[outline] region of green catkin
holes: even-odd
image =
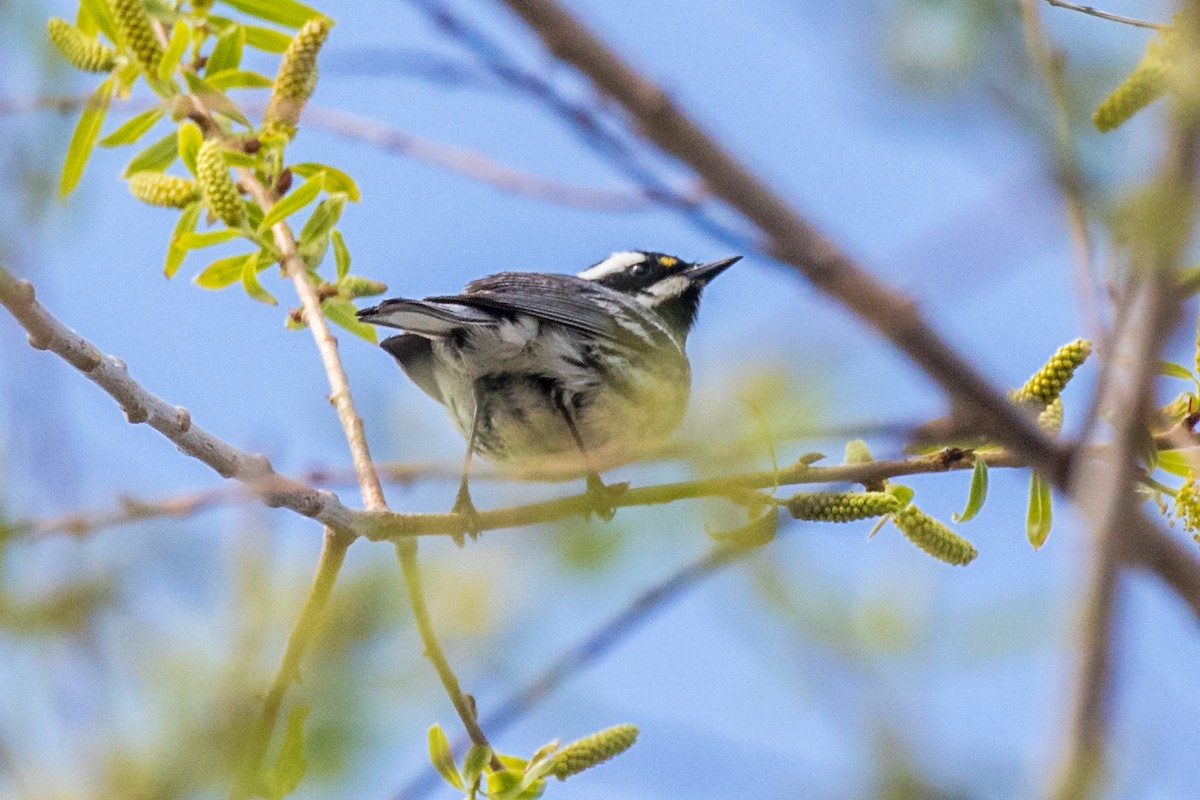
[[[345,277],[338,282],[339,293],[351,299],[375,296],[385,293],[387,289],[387,285],[381,282],[359,276],[350,275]]]
[[[813,492],[795,494],[786,503],[788,509],[793,518],[808,521],[848,522],[882,516],[895,512],[900,504],[896,496],[883,492]]]
[[[1058,349],[1048,362],[1033,375],[1020,390],[1013,395],[1013,399],[1018,403],[1035,402],[1044,408],[1054,402],[1073,375],[1076,369],[1085,362],[1092,350],[1092,342],[1082,339],[1076,339]]]
[[[135,173],[128,178],[129,189],[136,198],[148,204],[165,207],[182,208],[200,198],[200,189],[198,183],[193,180],[161,173],[148,171]]]
[[[1179,488],[1175,497],[1172,518],[1182,520],[1184,530],[1193,533],[1200,532],[1200,490],[1197,486],[1194,474],[1189,471],[1185,481]]]
[[[550,773],[556,776],[560,781],[606,761],[625,751],[634,744],[639,732],[637,726],[630,724],[621,724],[595,733],[571,743],[551,757]]]
[[[231,227],[238,227],[244,222],[245,214],[244,207],[230,174],[228,165],[223,154],[222,145],[216,140],[211,139],[205,141],[199,150],[196,157],[197,177],[205,203],[213,213]]]
[[[110,72],[116,65],[116,52],[96,39],[85,34],[78,28],[65,20],[58,18],[51,18],[48,23],[48,34],[51,41],[69,63],[81,70],[92,72]]]
[[[970,542],[957,534],[944,524],[926,514],[911,503],[906,507],[892,516],[893,523],[911,542],[930,555],[948,564],[962,566],[969,564],[977,555],[977,550]]]
[[[1096,107],[1092,119],[1096,128],[1103,132],[1113,130],[1156,99],[1172,89],[1172,82],[1178,79],[1180,56],[1184,45],[1181,40],[1182,32],[1188,23],[1181,12],[1174,17],[1171,24],[1158,32],[1158,38],[1148,41],[1145,54],[1125,80]]]
[[[163,50],[154,31],[143,0],[110,0],[119,35],[123,43],[150,75],[156,75],[163,55]]]
[[[332,20],[319,16],[309,20],[300,30],[287,48],[273,86],[273,91],[263,118],[263,127],[266,131],[284,134],[290,138],[294,136],[302,109],[314,90],[318,79],[317,56],[328,35],[333,24]]]
[[[1064,410],[1061,397],[1057,397],[1039,413],[1037,420],[1038,426],[1046,433],[1052,437],[1057,436],[1062,427],[1064,415]]]

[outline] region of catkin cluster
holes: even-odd
[[[153,29],[143,0],[110,0],[120,39],[149,74],[156,74],[163,55],[163,51]]]
[[[1057,397],[1039,413],[1037,420],[1038,426],[1046,433],[1052,437],[1057,436],[1061,430],[1064,418],[1064,409],[1061,397]]]
[[[239,227],[245,220],[245,210],[234,183],[229,173],[229,168],[222,151],[222,145],[216,140],[211,139],[205,141],[198,152],[196,161],[197,177],[205,203],[212,213],[232,227]]]
[[[807,492],[794,494],[787,502],[787,508],[794,519],[812,521],[848,522],[886,515],[895,512],[899,506],[899,500],[892,495],[884,492]]]
[[[977,550],[970,542],[957,534],[944,524],[926,514],[911,503],[892,517],[893,524],[911,541],[928,554],[946,563],[961,566],[969,564],[977,555]]]
[[[1043,407],[1049,406],[1057,399],[1077,368],[1085,362],[1092,350],[1092,343],[1084,339],[1076,339],[1058,349],[1051,359],[1030,378],[1023,387],[1014,394],[1013,399],[1018,402],[1033,402]]]
[[[317,56],[328,35],[333,24],[332,20],[324,17],[316,17],[306,22],[289,45],[284,55],[263,120],[264,130],[293,136],[302,110],[315,88],[318,79]]]
[[[1185,482],[1181,485],[1176,494],[1172,518],[1182,520],[1184,530],[1191,532],[1200,532],[1200,490],[1197,486],[1194,474],[1189,471]]]
[[[551,773],[561,780],[604,762],[623,752],[633,745],[639,733],[637,726],[630,724],[622,724],[595,733],[571,743],[551,757]]]
[[[128,178],[130,192],[138,199],[148,204],[165,207],[182,208],[200,198],[200,186],[193,180],[161,173],[148,171],[135,173]]]
[[[48,34],[51,41],[69,63],[81,70],[92,72],[110,72],[116,65],[116,52],[96,39],[85,34],[77,27],[60,18],[51,18],[48,23]]]

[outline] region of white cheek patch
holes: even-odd
[[[658,281],[638,294],[636,299],[645,306],[653,307],[663,302],[678,297],[689,287],[689,281],[687,277],[682,275],[676,275]]]
[[[623,271],[636,264],[644,262],[646,258],[644,253],[624,251],[614,253],[595,265],[582,272],[578,273],[578,277],[587,280],[596,280]]]

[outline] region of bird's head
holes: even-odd
[[[705,263],[690,263],[676,257],[656,252],[628,251],[614,253],[582,272],[577,276],[627,295],[644,306],[655,310],[664,320],[685,335],[694,324],[702,291],[710,281],[742,257],[736,256]]]

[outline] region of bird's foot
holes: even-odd
[[[461,516],[465,533],[475,540],[482,530],[482,524],[479,512],[475,507],[468,491],[465,486],[460,488],[451,511]],[[464,546],[464,532],[452,534],[453,541],[460,547]]]
[[[611,521],[615,515],[616,500],[628,490],[630,484],[626,482],[609,485],[605,484],[597,474],[593,473],[588,475],[586,480],[587,492],[591,506],[589,511],[604,521]]]

